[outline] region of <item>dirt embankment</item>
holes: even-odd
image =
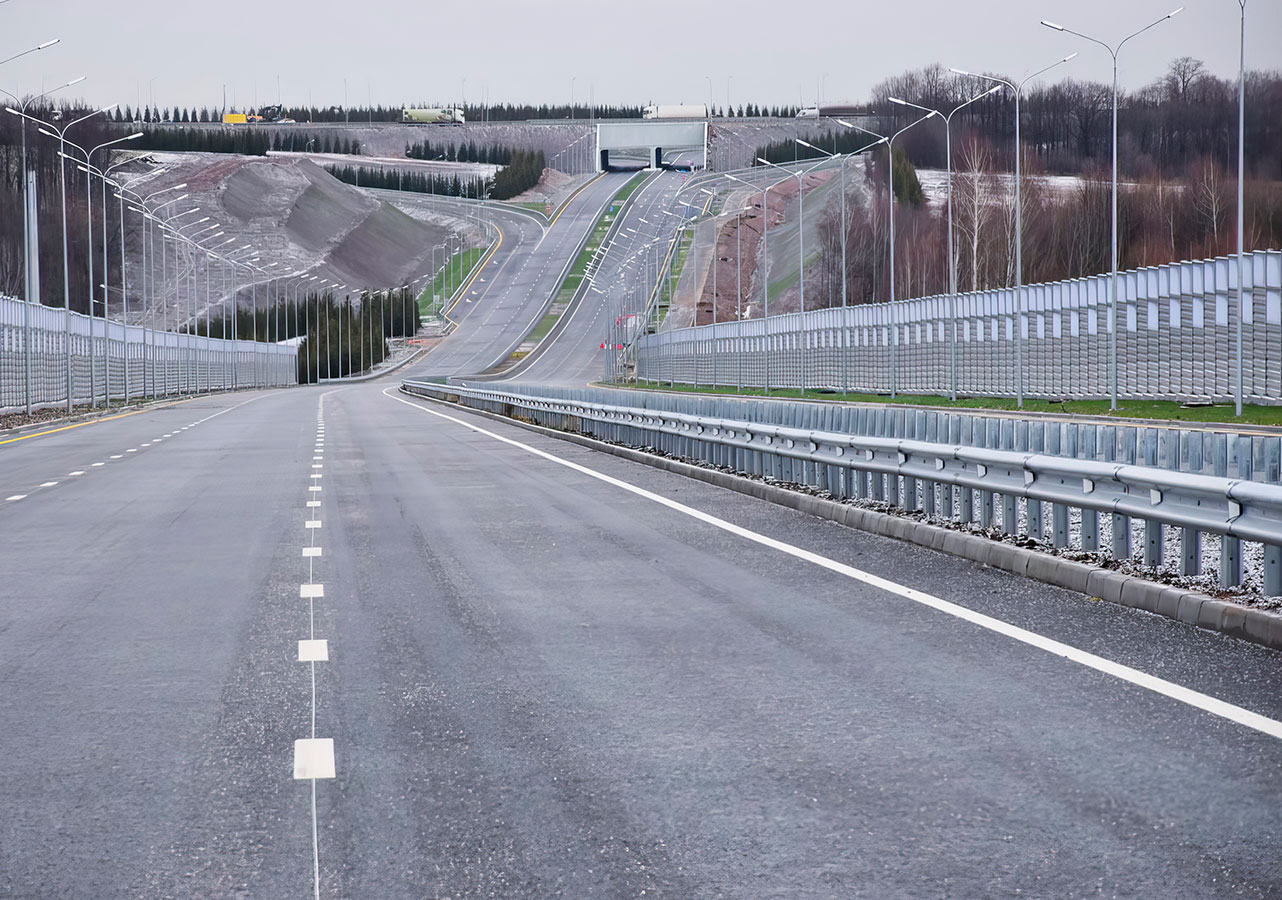
[[[273,157],[231,157],[215,154],[158,154],[136,164],[131,188],[145,195],[184,183],[187,196],[179,206],[194,206],[218,232],[214,244],[225,250],[246,245],[253,251],[243,251],[237,259],[259,258],[253,265],[270,268],[272,275],[301,272],[354,289],[395,287],[427,273],[433,249],[445,241],[450,231],[440,223],[420,221],[352,186],[342,183],[306,159]],[[194,296],[183,296],[170,306],[190,316],[193,300],[204,301],[203,274],[183,281],[201,286]],[[252,295],[261,303],[264,291],[253,292],[245,283],[249,274],[243,267],[236,278],[238,302],[248,303]],[[131,279],[140,276],[141,244],[138,234],[130,234],[132,265]],[[211,285],[221,284],[222,270],[214,268]],[[196,272],[201,273],[206,261],[199,261]],[[211,302],[219,305],[224,299],[215,295]],[[255,276],[260,284],[272,276]],[[173,206],[164,212],[172,214],[180,210]],[[182,221],[195,221],[194,213]]]
[[[731,194],[726,203],[727,210],[747,209],[741,216],[730,216],[719,220],[714,257],[715,273],[710,265],[704,274],[697,309],[697,324],[713,324],[714,284],[716,308],[715,322],[762,317],[763,311],[762,225],[766,222],[772,242],[791,238],[795,248],[798,183],[796,178],[788,178],[768,189],[766,215],[762,214],[762,195],[760,191],[741,190]],[[774,292],[778,285],[772,285],[770,302],[772,314],[795,311],[798,305],[798,291],[794,283],[777,296]],[[831,181],[831,173],[815,173],[804,177],[806,193]],[[781,264],[776,263],[772,274],[775,282],[788,275]],[[806,210],[808,236],[813,210]],[[774,260],[779,260],[777,244],[771,255]]]

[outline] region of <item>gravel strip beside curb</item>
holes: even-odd
[[[578,434],[553,429],[456,404],[445,404],[482,416],[721,487],[874,534],[899,539],[1124,606],[1139,609],[1282,651],[1282,615],[1220,600],[1201,594],[992,540],[984,537],[846,504],[606,442]],[[401,390],[409,395],[438,404],[438,400]]]

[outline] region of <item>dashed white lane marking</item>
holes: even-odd
[[[322,548],[318,546],[313,546],[311,547],[306,547],[302,548],[302,557],[318,557],[322,556]]]
[[[328,661],[328,643],[326,639],[304,639],[298,641],[298,660],[302,662],[321,662]]]
[[[1282,722],[1063,643],[1009,623],[756,532],[553,454],[495,433],[468,422],[388,393],[391,388],[381,391],[385,396],[442,419],[656,503],[734,535],[927,607],[1147,690],[1278,739],[1282,739]]]
[[[16,494],[6,498],[6,501],[18,501],[22,499],[26,498],[27,494]]]
[[[299,595],[301,599],[312,599],[324,597],[324,584],[313,584],[309,583],[300,585],[300,593]]]
[[[321,520],[310,520],[305,523],[305,527],[309,529],[316,529],[321,527]]]
[[[47,488],[55,486],[59,484],[59,481],[51,481],[45,482],[39,486],[43,488]]]
[[[313,507],[318,507],[321,505],[321,501],[316,500],[306,501],[306,507],[310,508]]]
[[[309,478],[315,479],[319,479],[323,478],[323,474],[319,473],[312,473]]]
[[[114,455],[110,455],[109,459],[119,459],[123,458],[123,454],[118,454]]]
[[[323,468],[323,464],[321,463],[313,463],[311,467],[314,469],[321,469]]]
[[[318,492],[322,490],[322,487],[318,485],[308,486],[308,492]]]
[[[140,444],[140,447],[147,447],[151,446],[151,442],[148,442]]]
[[[96,462],[92,464],[91,463],[91,467],[101,467],[106,465],[106,463],[104,462]]]
[[[69,477],[79,476],[85,474],[85,470],[77,470],[68,473]]]
[[[319,779],[330,779],[335,777],[334,750],[334,739],[324,738],[297,739],[294,744],[294,759],[293,776],[296,780]]]
[[[323,455],[315,455],[311,458],[315,461],[323,460]]]

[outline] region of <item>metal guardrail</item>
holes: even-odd
[[[1000,508],[1000,530],[1091,552],[1104,552],[1100,514],[1107,516],[1108,552],[1119,559],[1132,556],[1132,519],[1143,523],[1143,561],[1150,566],[1162,564],[1167,528],[1178,529],[1182,574],[1201,574],[1202,534],[1220,535],[1223,540],[1262,544],[1261,576],[1264,595],[1282,596],[1282,486],[1134,465],[903,439],[873,437],[580,400],[406,381],[401,388],[411,394],[452,402],[606,440],[827,491],[836,498],[871,499],[956,522],[995,526]]]

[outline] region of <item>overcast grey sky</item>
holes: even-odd
[[[83,74],[89,79],[75,89],[95,104],[148,102],[150,88],[157,106],[218,106],[224,92],[240,106],[276,101],[278,75],[285,104],[343,104],[345,77],[350,105],[432,102],[481,101],[483,89],[491,102],[568,102],[586,102],[591,88],[598,103],[708,102],[710,76],[715,104],[733,103],[813,103],[822,80],[826,101],[862,101],[878,80],[931,62],[1021,75],[1077,49],[1081,56],[1059,70],[1063,76],[1108,81],[1111,61],[1103,48],[1038,25],[1044,17],[1112,43],[1176,7],[1180,0],[926,0],[891,2],[812,0],[802,4],[740,0],[736,2],[599,3],[586,0],[431,2],[395,0],[285,2],[262,0],[75,2],[13,0],[0,4],[0,58],[57,36],[61,44],[0,68],[0,87],[16,92],[36,91]],[[1186,11],[1129,43],[1119,59],[1122,85],[1137,88],[1159,76],[1172,58],[1186,54],[1203,60],[1213,73],[1229,77],[1238,71],[1238,0],[1186,0]],[[1248,0],[1247,67],[1282,68],[1282,4],[1275,0]]]

